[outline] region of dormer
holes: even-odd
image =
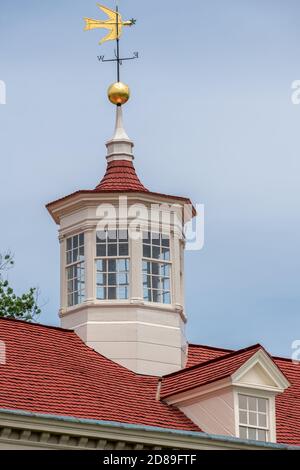
[[[235,436],[244,439],[271,442],[276,442],[276,412],[275,397],[285,391],[290,385],[286,378],[263,347],[258,344],[246,349],[227,354],[221,357],[164,377],[161,384],[160,397],[165,402],[178,408],[205,432],[212,434]]]

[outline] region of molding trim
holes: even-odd
[[[300,447],[276,444],[252,442],[226,436],[216,436],[198,432],[192,432],[113,422],[79,419],[71,417],[44,415],[22,411],[0,410],[0,449],[30,449],[93,450],[158,450],[170,448],[175,449],[198,449],[207,450],[211,449],[220,450],[238,449],[251,450],[279,450],[300,449]]]

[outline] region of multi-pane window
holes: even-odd
[[[239,438],[245,439],[263,441],[268,441],[269,435],[269,406],[268,399],[238,394],[239,404]]]
[[[67,303],[69,307],[77,305],[83,302],[85,298],[85,263],[84,240],[84,234],[82,233],[71,237],[67,239],[66,244],[67,286]]]
[[[98,300],[112,300],[114,299],[125,300],[129,298],[129,253],[128,230],[108,230],[106,231],[98,231],[96,235],[96,295]]]
[[[143,232],[143,282],[144,300],[151,302],[170,304],[171,302],[171,274],[170,251],[170,238],[162,233],[157,233]]]

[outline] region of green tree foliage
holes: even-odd
[[[16,295],[8,280],[3,278],[3,274],[15,264],[11,254],[0,255],[0,317],[23,320],[31,322],[37,319],[41,312],[37,302],[37,288],[30,288],[29,291],[20,296]]]

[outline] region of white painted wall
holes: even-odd
[[[232,387],[230,388],[222,389],[187,403],[177,405],[179,409],[195,423],[198,424],[203,431],[211,434],[228,435],[235,436],[235,430],[234,398]]]

